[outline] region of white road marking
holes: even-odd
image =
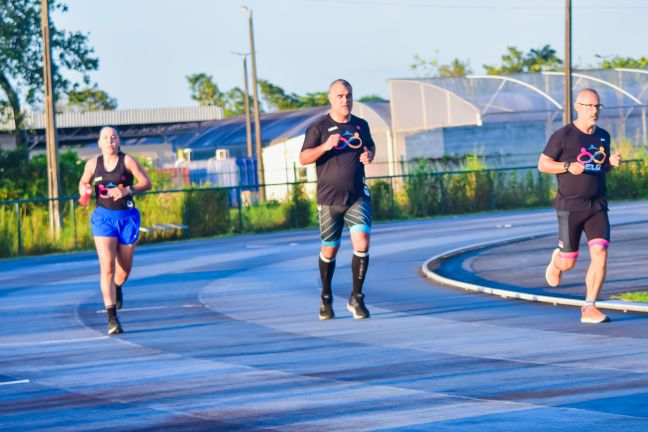
[[[30,383],[30,380],[28,379],[24,379],[22,380],[11,381],[5,382],[0,382],[0,386],[5,385],[10,385],[19,384]]]
[[[119,313],[127,312],[144,311],[150,310],[171,309],[175,309],[179,306],[153,306],[149,307],[131,308],[126,308],[119,310]],[[204,305],[200,304],[184,304],[179,307],[185,308],[189,308],[204,307]],[[104,309],[95,311],[98,314],[105,314],[107,310]]]
[[[93,341],[105,339],[109,339],[109,336],[100,336],[98,337],[77,338],[73,339],[62,339],[50,340],[38,341],[18,342],[0,343],[0,348],[11,347],[19,347],[30,346],[47,345],[58,344],[73,343]]]

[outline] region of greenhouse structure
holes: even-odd
[[[493,160],[502,160],[507,164],[534,163],[551,133],[563,125],[564,72],[543,72],[510,75],[473,75],[462,77],[415,79],[392,79],[388,81],[391,105],[391,126],[393,137],[392,161],[416,159],[477,154]],[[611,133],[614,140],[627,139],[635,145],[647,144],[646,106],[648,102],[648,70],[630,69],[611,69],[613,70],[575,71],[572,75],[574,99],[579,88],[593,88],[598,91],[605,108],[601,113],[599,124]]]

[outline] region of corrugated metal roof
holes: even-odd
[[[223,107],[213,106],[198,106],[194,107],[169,108],[147,109],[132,109],[88,112],[83,113],[75,112],[60,113],[56,115],[57,128],[94,127],[106,125],[118,126],[175,123],[220,120],[224,118]],[[28,127],[34,129],[45,129],[45,113],[27,113],[26,122]],[[0,129],[9,130],[15,130],[14,121],[6,114],[0,117]]]

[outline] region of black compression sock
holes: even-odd
[[[361,294],[369,262],[369,257],[368,252],[354,252],[352,262],[353,290],[354,295]]]
[[[116,314],[117,307],[115,304],[110,306],[106,307],[108,318],[108,335],[123,333],[123,330],[119,321],[117,317],[117,312]]]
[[[324,258],[320,253],[319,260],[319,264],[320,274],[322,286],[322,296],[327,296],[332,297],[332,292],[331,283],[336,263],[335,258],[329,259]]]
[[[123,305],[123,298],[122,285],[115,284],[116,290],[116,305],[117,309],[121,309]]]

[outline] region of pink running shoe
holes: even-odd
[[[609,318],[598,310],[594,305],[588,305],[582,307],[581,312],[582,312],[581,321],[583,323],[587,323],[596,324],[605,322],[609,320]]]
[[[556,287],[560,284],[562,271],[559,270],[555,265],[555,260],[560,250],[561,249],[557,248],[552,252],[551,260],[546,269],[545,276],[546,281],[548,285],[552,287]],[[557,276],[555,275],[554,270],[558,270]]]

